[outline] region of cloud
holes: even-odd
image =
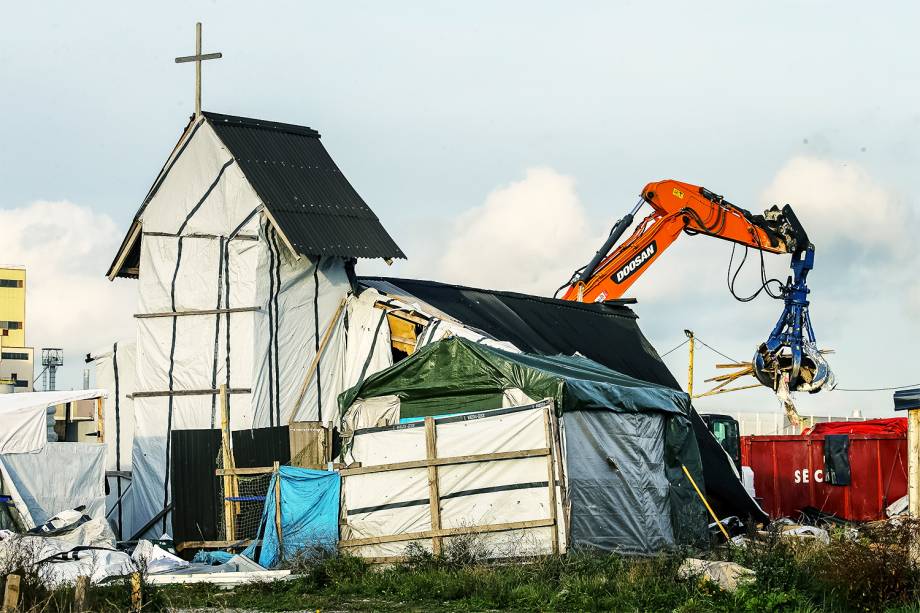
[[[576,192],[574,179],[549,168],[532,168],[527,170],[523,179],[498,188],[488,194],[484,203],[461,214],[452,223],[453,231],[437,260],[436,269],[441,279],[470,285],[548,295],[569,278],[573,270],[587,260],[603,237],[590,224],[585,210]]]
[[[133,283],[110,282],[103,276],[122,238],[120,230],[109,216],[94,212],[91,208],[64,201],[38,201],[22,207],[0,210],[0,226],[2,230],[1,265],[23,265],[27,268],[26,342],[36,348],[36,362],[43,346],[63,347],[65,355],[65,366],[59,373],[59,387],[79,387],[82,382],[83,358],[86,353],[115,340],[133,335],[133,317],[136,301],[136,289]],[[36,364],[35,376],[42,368]]]
[[[910,218],[910,211],[906,204],[896,193],[877,182],[865,168],[853,162],[798,156],[788,161],[778,172],[770,184],[763,190],[762,199],[765,206],[791,204],[807,229],[810,239],[818,248],[847,247],[858,246],[897,254],[902,244]]]

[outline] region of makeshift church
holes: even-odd
[[[180,430],[220,428],[219,386],[227,387],[229,428],[235,430],[281,425],[294,421],[327,421],[336,414],[336,397],[343,387],[345,341],[341,326],[330,325],[341,318],[348,293],[354,289],[355,258],[403,258],[403,253],[333,161],[314,130],[300,126],[204,112],[193,116],[143,201],[107,273],[109,278],[125,277],[139,280],[134,389],[130,391],[134,421],[131,461],[119,450],[120,463],[131,465],[134,528],[156,536],[171,531],[171,433]]]

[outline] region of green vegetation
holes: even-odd
[[[582,552],[530,561],[490,563],[477,559],[476,548],[465,542],[438,559],[421,551],[410,551],[407,561],[388,567],[372,567],[360,559],[344,555],[305,555],[290,563],[294,575],[290,580],[247,585],[229,591],[206,585],[157,587],[145,586],[145,610],[206,607],[277,611],[306,610],[384,611],[427,610],[464,611],[510,610],[535,611],[676,611],[681,613],[719,611],[920,611],[920,572],[909,561],[911,527],[886,525],[834,532],[830,544],[784,537],[776,533],[762,534],[747,547],[722,547],[707,553],[706,558],[734,561],[757,572],[755,580],[730,593],[699,577],[679,578],[678,571],[683,555],[638,558]],[[92,588],[88,601],[93,611],[123,611],[129,608],[130,590],[126,582]],[[39,610],[69,610],[73,590],[43,591],[30,589],[27,605]]]

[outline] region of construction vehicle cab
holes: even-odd
[[[726,452],[732,460],[740,475],[741,467],[741,443],[740,430],[738,421],[730,416],[722,414],[700,414],[700,416],[715,439]]]

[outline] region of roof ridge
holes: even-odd
[[[416,279],[380,276],[359,275],[357,280],[366,279],[390,282],[398,287],[400,282],[418,283],[436,285],[449,288],[480,292],[511,297],[527,301],[548,303],[558,307],[586,310],[616,317],[639,318],[628,305],[638,303],[635,298],[618,299],[599,303],[593,302],[580,302],[505,290],[497,290],[447,283],[426,279]],[[614,311],[617,307],[625,308],[630,314]],[[602,311],[599,309],[595,310],[595,304],[606,308]]]
[[[232,115],[217,113],[206,111],[202,111],[202,115],[211,122],[217,122],[242,126],[246,127],[270,130],[289,133],[303,136],[319,138],[321,137],[320,133],[316,130],[307,126],[272,121]]]

